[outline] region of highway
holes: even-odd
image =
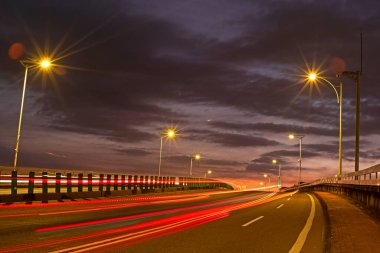
[[[312,252],[324,252],[324,220],[322,208],[317,198],[311,194],[294,192],[277,194],[270,192],[188,192],[180,194],[170,193],[163,195],[143,195],[91,200],[80,200],[73,202],[19,204],[4,205],[0,207],[0,252],[137,252]]]

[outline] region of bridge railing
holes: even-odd
[[[30,171],[29,173],[24,170],[20,172],[16,171],[0,171],[0,195],[10,195],[27,194],[31,195],[40,193],[44,194],[53,193],[95,192],[103,192],[108,193],[112,191],[125,190],[147,192],[152,192],[158,190],[172,189],[175,188],[179,190],[184,189],[197,189],[228,188],[227,184],[213,179],[209,179],[188,177],[159,176],[143,175],[105,174],[77,172],[63,172]]]
[[[365,185],[369,185],[380,186],[380,164],[376,165],[368,168],[357,172],[346,173],[341,176],[342,177],[335,176],[318,179],[318,180],[311,182],[311,184],[331,183],[338,184],[346,184]]]

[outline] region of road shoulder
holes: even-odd
[[[331,248],[330,252],[335,253],[366,252],[373,253],[380,252],[380,241],[375,239],[380,233],[380,225],[365,212],[349,200],[337,195],[330,193],[317,191],[316,194],[324,205],[325,203],[328,213],[328,217],[331,231],[329,239],[331,244]]]

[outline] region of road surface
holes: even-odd
[[[79,200],[75,202],[40,204],[35,203],[31,205],[15,204],[0,207],[0,252],[136,252],[166,252],[270,252],[323,252],[324,242],[324,219],[321,206],[317,198],[311,194],[303,193],[292,193],[248,192],[216,192],[172,194],[149,196],[134,196],[93,200]]]

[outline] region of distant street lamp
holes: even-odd
[[[207,175],[211,175],[212,174],[212,170],[207,170],[207,172],[205,174],[205,178],[207,178]]]
[[[24,100],[25,96],[27,79],[28,71],[31,68],[36,69],[34,68],[39,68],[43,70],[47,70],[51,67],[51,63],[50,59],[46,58],[45,58],[43,59],[42,59],[38,62],[33,62],[30,64],[24,61],[20,61],[20,62],[25,68],[25,72],[23,86],[22,96],[21,101],[19,118],[17,134],[16,139],[15,152],[14,157],[13,170],[15,171],[17,167],[18,155],[19,149],[19,145],[21,133],[22,118],[23,112]]]
[[[339,103],[339,152],[338,171],[338,177],[340,178],[342,174],[342,119],[343,99],[343,84],[341,80],[340,79],[339,91],[339,95],[336,88],[330,81],[325,78],[320,76],[315,73],[311,72],[313,73],[309,73],[308,78],[311,83],[321,80],[323,81],[332,87],[335,93],[337,98],[337,102]]]
[[[161,176],[161,168],[162,156],[163,138],[172,139],[174,139],[176,137],[177,133],[175,129],[169,128],[171,129],[167,129],[166,132],[165,132],[161,134],[160,143],[160,152],[159,157],[158,172],[158,176]]]
[[[272,164],[278,164],[278,172],[279,170],[278,179],[278,186],[280,189],[281,185],[281,164],[275,159],[273,159],[272,162]]]
[[[294,140],[292,139],[298,138],[299,140],[299,161],[298,159],[299,163],[299,173],[298,184],[299,186],[301,182],[301,178],[302,162],[302,141],[304,137],[304,135],[301,135],[289,134],[289,139]]]
[[[270,176],[266,174],[262,175],[265,177],[263,178],[268,178],[268,183],[270,186],[271,179],[270,181]]]
[[[200,154],[195,154],[195,155],[190,157],[190,169],[189,174],[191,178],[192,175],[193,160],[193,159],[198,160],[202,159],[201,158]]]

